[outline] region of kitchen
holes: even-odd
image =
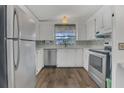
[[[88,5],[85,6],[81,5],[65,5],[61,6],[49,5],[41,6],[43,5],[35,5],[15,6],[11,6],[0,6],[0,11],[2,12],[0,15],[0,19],[3,25],[0,26],[2,30],[1,31],[1,35],[7,37],[7,43],[1,47],[1,53],[5,52],[6,58],[3,57],[0,62],[5,62],[1,65],[1,76],[0,81],[1,87],[52,87],[56,88],[57,86],[61,88],[64,87],[68,87],[76,88],[74,87],[88,88],[99,87],[103,88],[120,87],[124,87],[124,86],[121,82],[123,77],[123,58],[122,56],[124,47],[123,46],[123,33],[121,29],[124,27],[120,24],[123,24],[123,12],[124,6],[110,6],[94,5],[96,6]],[[1,37],[1,42],[5,40]],[[118,57],[121,60],[118,63]],[[3,30],[8,32],[2,33]],[[7,51],[5,48],[4,47],[7,47]],[[2,51],[3,48],[6,50]],[[6,17],[4,20],[4,16]],[[7,62],[7,64],[4,63]]]
[[[81,17],[76,19],[68,19],[70,22],[67,24],[63,26],[62,24],[61,26],[61,20],[57,21],[59,22],[54,21],[50,22],[51,21],[45,22],[41,20],[40,21],[40,30],[39,37],[41,36],[40,40],[44,40],[43,41],[39,41],[36,43],[38,48],[37,52],[38,62],[41,67],[37,69],[37,72],[39,72],[43,66],[55,66],[60,68],[65,67],[71,68],[76,67],[84,67],[88,72],[89,54],[90,53],[89,49],[104,49],[104,46],[111,46],[111,42],[112,42],[111,38],[112,30],[112,16],[109,16],[113,14],[112,13],[110,6],[105,9],[104,7],[101,9],[96,13],[83,22],[83,18]],[[95,18],[97,14],[97,16],[101,16],[101,13],[98,12],[101,11],[104,13],[104,11],[108,10],[110,10],[106,12],[110,13],[107,15],[111,18],[110,19],[109,21],[107,16],[107,20],[108,22],[104,21],[109,24],[105,27],[109,27],[104,29],[106,29],[109,31],[105,33],[104,38],[102,35],[97,35],[97,37],[99,36],[99,38],[96,38],[96,36],[95,37],[97,30],[96,32],[95,21],[97,20],[97,22],[100,20],[98,20]],[[57,41],[57,38],[59,38],[59,36],[61,36],[68,32],[68,34],[71,29],[70,34],[72,30],[73,33],[74,31],[75,36],[76,37],[74,37],[76,41],[70,41],[69,43],[65,44],[64,41],[62,43],[61,39]],[[105,84],[102,86],[100,87],[105,87]],[[61,7],[56,8],[59,9],[61,9]],[[102,21],[102,17],[100,21],[103,22]],[[47,62],[52,62],[48,64]],[[32,7],[31,9],[33,10]],[[99,27],[98,30],[100,29]],[[109,44],[104,44],[107,43]],[[105,78],[104,81],[105,83]],[[64,17],[66,17],[65,15]],[[98,24],[100,23],[96,23]],[[87,25],[87,29],[86,27]],[[73,34],[72,36],[74,36]],[[55,39],[56,41],[54,41]],[[82,18],[82,21],[81,19]],[[54,36],[51,36],[52,35]],[[50,58],[51,57],[53,58]],[[47,60],[48,59],[50,60]],[[55,61],[52,61],[53,60]],[[42,62],[44,63],[41,63]]]

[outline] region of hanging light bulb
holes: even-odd
[[[68,17],[67,16],[63,16],[62,21],[63,24],[68,24]]]

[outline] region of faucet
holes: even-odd
[[[65,48],[66,47],[68,46],[67,40],[63,40]]]

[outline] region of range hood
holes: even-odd
[[[112,33],[112,32],[103,33],[101,32],[96,32],[96,36],[95,34],[96,38],[110,38]]]

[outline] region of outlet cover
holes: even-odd
[[[118,44],[119,46],[119,50],[124,50],[124,43],[120,43]]]

